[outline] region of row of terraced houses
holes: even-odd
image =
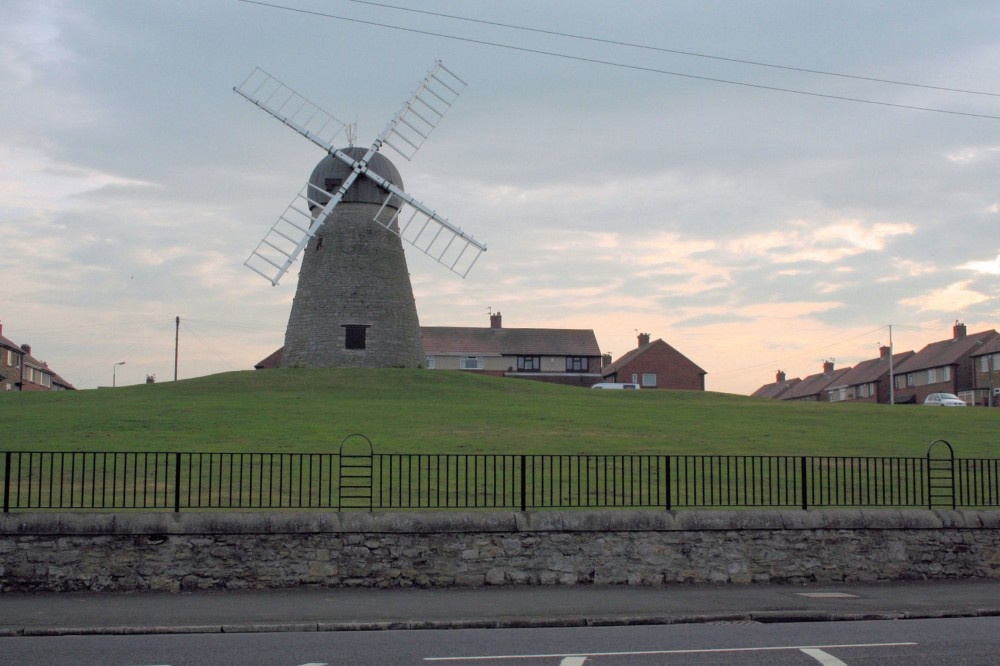
[[[931,393],[953,393],[970,405],[1000,406],[1000,334],[992,329],[970,335],[963,323],[955,322],[951,338],[930,343],[919,351],[891,353],[889,347],[882,347],[878,358],[870,359],[848,368],[835,369],[833,361],[824,362],[822,372],[803,378],[788,379],[783,371],[778,371],[774,382],[762,386],[751,395],[758,397],[786,400],[839,402],[846,401],[905,404],[920,403]]]

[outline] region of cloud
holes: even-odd
[[[962,264],[959,268],[964,270],[968,270],[988,275],[1000,275],[1000,253],[994,260],[981,261],[973,261]]]
[[[972,146],[959,149],[951,152],[946,155],[946,159],[956,164],[963,165],[979,162],[991,159],[1000,154],[1000,146]]]
[[[990,300],[990,296],[968,289],[972,281],[964,281],[951,284],[940,289],[930,291],[923,294],[902,300],[901,305],[913,307],[919,312],[946,312],[959,314],[968,307]]]

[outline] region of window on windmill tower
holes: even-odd
[[[343,183],[343,179],[339,178],[333,178],[329,177],[325,179],[325,190],[329,193],[333,193],[341,187]]]
[[[366,348],[366,332],[369,327],[368,325],[349,325],[343,325],[345,332],[345,349],[354,350],[362,350]]]

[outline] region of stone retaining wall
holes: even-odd
[[[653,511],[498,513],[338,513],[10,514],[0,517],[0,591],[111,591],[272,588],[303,585],[384,587],[537,584],[805,583],[864,582],[904,579],[1000,578],[1000,511],[836,511]]]

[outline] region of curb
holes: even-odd
[[[386,621],[255,623],[215,625],[172,625],[85,627],[42,627],[36,626],[20,628],[0,627],[0,637],[46,637],[80,635],[126,635],[309,632],[430,630],[465,629],[500,629],[600,627],[682,624],[732,623],[746,622],[767,623],[901,620],[1000,616],[1000,607],[976,609],[960,609],[912,612],[898,611],[851,612],[761,611],[741,613],[715,613],[624,616],[507,617],[492,619],[444,620],[390,620]]]

